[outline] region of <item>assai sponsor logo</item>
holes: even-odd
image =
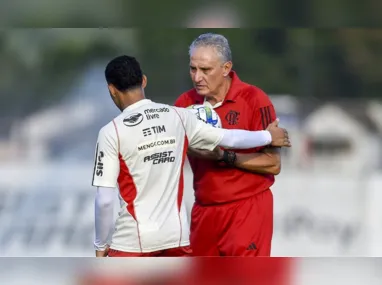
[[[166,163],[171,163],[175,161],[175,156],[173,155],[173,151],[163,151],[165,152],[160,152],[149,155],[144,157],[144,162],[152,162],[153,166],[154,165]]]

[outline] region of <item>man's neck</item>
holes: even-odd
[[[218,103],[223,102],[230,88],[232,80],[229,76],[220,87],[217,92],[216,94],[206,95],[206,101],[207,101],[213,106],[217,104]]]
[[[146,99],[145,96],[145,95],[141,90],[137,91],[130,91],[123,95],[123,101],[121,105],[122,109],[121,111],[125,110],[128,107],[142,100]]]

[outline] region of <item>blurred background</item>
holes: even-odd
[[[35,285],[46,284],[69,285],[177,285],[227,285],[231,284],[246,285],[254,284],[271,285],[302,285],[309,284],[313,285],[336,284],[356,285],[360,284],[381,285],[381,260],[377,258],[304,258],[298,259],[282,258],[163,258],[121,258],[117,259],[91,258],[0,258],[0,276],[3,284],[18,285]]]
[[[275,225],[272,256],[382,256],[382,157],[382,29],[269,28],[245,29],[207,29],[206,26],[223,27],[240,26],[243,20],[234,10],[222,5],[208,12],[189,14],[184,24],[195,29],[70,28],[60,29],[6,29],[0,30],[0,237],[0,256],[93,256],[94,216],[93,212],[95,190],[91,186],[95,145],[99,129],[119,114],[108,93],[104,78],[104,69],[107,62],[114,57],[123,54],[136,55],[148,77],[147,97],[156,101],[172,104],[179,95],[192,87],[188,72],[188,47],[194,38],[205,32],[219,32],[229,39],[233,55],[234,69],[242,80],[260,87],[271,97],[282,125],[290,131],[293,147],[289,150],[283,150],[282,172],[277,178],[273,190],[275,201]],[[192,173],[186,165],[186,197],[189,211],[193,202]]]

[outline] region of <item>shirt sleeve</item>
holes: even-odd
[[[100,130],[96,146],[92,185],[99,187],[116,187],[119,173],[119,160],[118,155],[119,151],[118,142],[118,138],[114,127],[110,128],[109,129],[108,125]]]
[[[216,128],[197,119],[195,115],[191,111],[184,108],[175,108],[182,121],[190,147],[197,149],[204,149],[212,151],[215,147],[219,145],[223,137],[224,133],[223,129]]]
[[[268,145],[272,142],[272,138],[270,132],[265,130],[261,131],[249,131],[237,129],[231,129],[227,130],[223,128],[224,133],[223,137],[219,145],[225,148],[247,149],[264,146]]]
[[[114,188],[109,188],[97,187],[97,191],[95,199],[95,235],[94,246],[96,250],[105,250],[109,240],[113,231],[114,223],[114,201],[116,196],[116,192]]]
[[[273,122],[277,117],[274,107],[270,99],[266,93],[259,89],[258,89],[256,93],[257,101],[254,107],[252,122],[252,127],[251,129],[256,131],[259,130],[265,130],[271,122]],[[268,145],[268,146],[259,147],[254,149],[256,152],[262,150],[267,147],[272,147]]]
[[[265,130],[268,126],[271,123],[276,120],[277,116],[276,115],[275,109],[270,99],[264,92],[260,92],[257,97],[258,97],[258,100],[254,111],[253,126],[253,130]]]

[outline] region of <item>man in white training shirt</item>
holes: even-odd
[[[142,73],[139,63],[134,57],[121,56],[110,61],[105,70],[105,75],[112,100],[122,113],[100,130],[96,147],[95,161],[92,185],[98,187],[95,202],[95,231],[96,235],[94,244],[97,257],[180,256],[189,256],[193,253],[189,246],[189,224],[183,200],[183,167],[188,146],[198,149],[213,150],[216,146],[231,147],[245,149],[271,144],[275,146],[290,146],[287,130],[277,127],[277,122],[272,123],[266,131],[253,132],[241,130],[226,130],[213,127],[197,119],[193,113],[186,109],[153,102],[145,98],[144,89],[148,80]],[[117,220],[114,225],[113,210],[116,187],[119,191],[121,209]],[[108,244],[108,237],[112,233],[111,245]]]

